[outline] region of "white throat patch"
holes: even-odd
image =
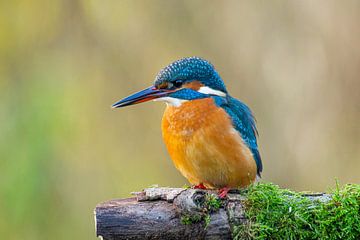
[[[182,103],[188,101],[188,100],[179,99],[170,97],[161,97],[163,98],[159,98],[152,100],[155,101],[162,101],[166,102],[166,104],[177,107],[181,106]]]
[[[211,88],[206,86],[202,86],[198,91],[198,92],[206,94],[210,94],[219,96],[224,97],[227,95],[224,92],[217,90]]]

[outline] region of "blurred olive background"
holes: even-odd
[[[360,1],[352,1],[129,1],[42,0],[34,1],[15,0],[0,2],[0,236],[4,239],[95,239],[93,209],[98,202],[113,198],[128,197],[129,193],[153,184],[181,187],[187,182],[173,166],[161,138],[160,121],[165,106],[161,103],[147,103],[128,108],[112,110],[109,106],[122,97],[150,85],[158,71],[172,61],[187,56],[202,56],[214,64],[226,83],[231,94],[247,103],[254,110],[258,123],[260,151],[264,162],[263,179],[292,189],[321,191],[333,186],[335,177],[342,183],[360,183],[360,26]]]

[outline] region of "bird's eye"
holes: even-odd
[[[159,89],[167,89],[168,87],[168,82],[163,82],[156,87]]]
[[[177,80],[172,84],[177,88],[178,88],[182,86],[182,81],[178,80]]]

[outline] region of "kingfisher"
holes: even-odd
[[[175,166],[181,173],[195,188],[206,189],[219,189],[219,197],[224,199],[230,189],[248,186],[261,176],[262,168],[262,163],[258,148],[257,140],[258,134],[254,116],[249,107],[242,102],[230,96],[222,79],[212,64],[208,61],[199,57],[189,57],[175,61],[164,68],[157,74],[153,85],[141,91],[135,93],[113,104],[112,108],[119,108],[152,100],[166,102],[166,108],[162,118],[162,136],[170,156]]]

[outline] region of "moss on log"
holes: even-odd
[[[97,235],[106,240],[129,239],[360,239],[360,185],[345,185],[342,189],[338,186],[327,194],[323,193],[298,193],[283,189],[270,183],[258,183],[245,190],[234,190],[223,200],[218,199],[216,191],[209,190],[174,188],[150,188],[134,193],[135,198],[113,200],[98,204],[95,210],[96,227]]]

